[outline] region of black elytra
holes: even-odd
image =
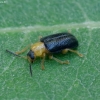
[[[56,53],[62,51],[64,49],[74,49],[78,47],[78,41],[75,36],[67,32],[63,32],[65,33],[59,33],[47,36],[40,39],[41,42],[43,42],[47,50],[52,53]]]

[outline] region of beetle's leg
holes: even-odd
[[[39,36],[39,41],[42,37],[43,36]]]
[[[44,66],[45,57],[45,53],[44,52],[42,56],[43,58],[41,62],[41,69],[44,70],[45,69]]]
[[[54,57],[52,56],[54,55],[50,55],[49,58],[55,60],[55,61],[60,63],[63,64],[69,64],[69,61],[62,61]]]
[[[71,52],[76,53],[78,56],[83,57],[83,55],[77,51],[75,50],[69,49],[65,49]]]
[[[68,30],[68,33],[71,33],[71,30]]]
[[[62,54],[66,54],[68,51],[69,50],[66,49],[62,50]]]
[[[14,53],[18,55],[25,52],[31,45],[29,45],[27,46],[21,50]]]

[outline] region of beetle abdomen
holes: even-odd
[[[69,33],[57,33],[59,34],[55,34],[44,37],[39,40],[42,42],[43,42],[47,50],[52,53],[60,52],[62,50],[68,48],[69,49],[73,49],[78,47],[78,42],[76,38],[74,38],[76,37]]]

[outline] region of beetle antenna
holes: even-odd
[[[5,50],[8,52],[14,55],[15,56],[20,57],[26,59],[27,59],[27,57],[21,56],[17,54],[12,52],[13,51]]]
[[[5,50],[8,52],[14,55],[15,56],[21,57],[20,56],[8,50]]]
[[[30,73],[32,77],[32,68],[30,63]]]

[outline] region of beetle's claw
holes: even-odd
[[[80,57],[83,57],[83,54],[79,54]]]

